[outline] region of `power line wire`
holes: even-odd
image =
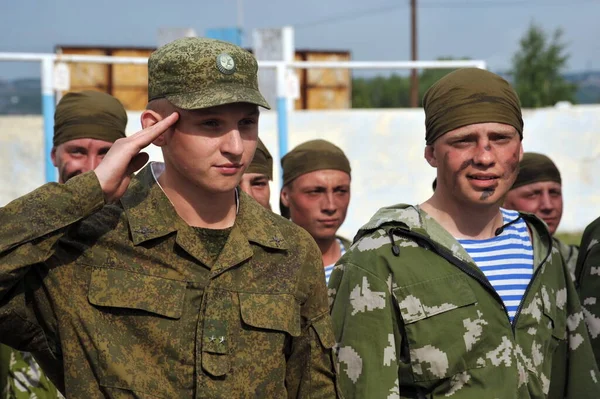
[[[539,0],[541,1],[529,0],[501,1],[483,1],[479,0],[473,1],[462,1],[428,2],[422,0],[417,8],[432,9],[454,9],[477,8],[498,8],[521,7],[525,6],[532,7],[553,7],[574,6],[594,3],[600,5],[600,0],[574,0],[558,2],[551,2],[548,0]],[[296,24],[292,24],[296,29],[300,29],[319,25],[350,21],[364,17],[388,12],[391,11],[408,8],[408,3],[396,4],[336,14],[320,19]]]

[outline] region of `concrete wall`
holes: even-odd
[[[352,167],[352,200],[346,221],[339,233],[351,238],[359,227],[380,207],[396,203],[419,203],[431,196],[431,184],[436,172],[423,159],[424,139],[424,113],[419,109],[384,110],[297,111],[290,115],[290,149],[307,140],[321,138],[332,141],[344,150],[350,159]],[[564,214],[559,231],[580,231],[600,213],[600,105],[530,110],[524,112],[525,127],[524,150],[545,153],[555,161],[563,175]],[[0,206],[43,183],[42,117],[0,117],[1,140],[0,155]],[[260,124],[260,136],[277,160],[276,113],[262,112]],[[274,210],[278,210],[279,166],[276,161],[276,179],[272,184],[272,203]],[[128,134],[140,129],[139,112],[130,112],[129,117]],[[162,160],[160,150],[152,145],[148,150],[153,160]]]

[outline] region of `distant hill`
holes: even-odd
[[[39,78],[27,78],[8,81],[4,80],[0,80],[0,115],[14,115],[41,114],[41,83]],[[578,89],[576,96],[576,102],[579,104],[593,104],[600,103],[600,71],[569,73],[565,74],[565,78],[569,81],[578,84]]]

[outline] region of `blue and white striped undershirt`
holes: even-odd
[[[330,277],[335,265],[335,261],[333,264],[328,265],[324,267],[325,271],[326,284],[328,284],[329,280]],[[345,254],[346,250],[345,246],[339,238],[336,238],[340,246],[340,253],[341,251],[340,257]]]
[[[508,210],[501,208],[504,225],[518,218],[519,220],[504,229],[500,235],[489,239],[479,240],[457,239],[488,279],[503,301],[507,309],[510,320],[512,322],[527,287],[531,280],[533,273],[533,252],[532,243],[526,223],[519,215],[517,211]]]

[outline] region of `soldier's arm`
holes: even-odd
[[[385,280],[350,262],[357,261],[347,252],[348,257],[343,257],[330,276],[329,291],[332,302],[331,312],[337,344],[336,349],[336,359],[338,363],[339,383],[343,396],[347,399],[359,398],[382,399],[400,397],[398,360],[399,356],[397,349],[401,347],[401,338],[398,333],[393,297]]]
[[[600,218],[587,227],[584,233],[577,261],[576,275],[578,282],[577,289],[591,341],[592,348],[597,364],[600,368]]]
[[[55,244],[66,231],[68,227],[101,208],[104,204],[104,196],[95,174],[91,171],[70,179],[66,184],[49,183],[11,202],[0,210],[0,279],[0,303],[6,294],[25,274],[32,265],[46,261],[52,255]]]
[[[600,397],[600,374],[594,356],[590,339],[584,319],[585,315],[576,292],[574,284],[568,274],[567,268],[564,266],[565,277],[567,292],[567,331],[568,357],[566,382],[567,390],[565,398],[569,399],[582,398],[587,398],[591,399]]]
[[[289,398],[325,398],[330,399],[338,397],[337,381],[332,354],[332,349],[335,344],[327,300],[327,289],[325,283],[325,275],[320,252],[314,240],[306,233],[301,245],[308,246],[307,256],[304,261],[301,285],[306,293],[307,300],[301,306],[302,331],[300,337],[292,337],[291,350],[287,361],[286,378],[286,383]]]

